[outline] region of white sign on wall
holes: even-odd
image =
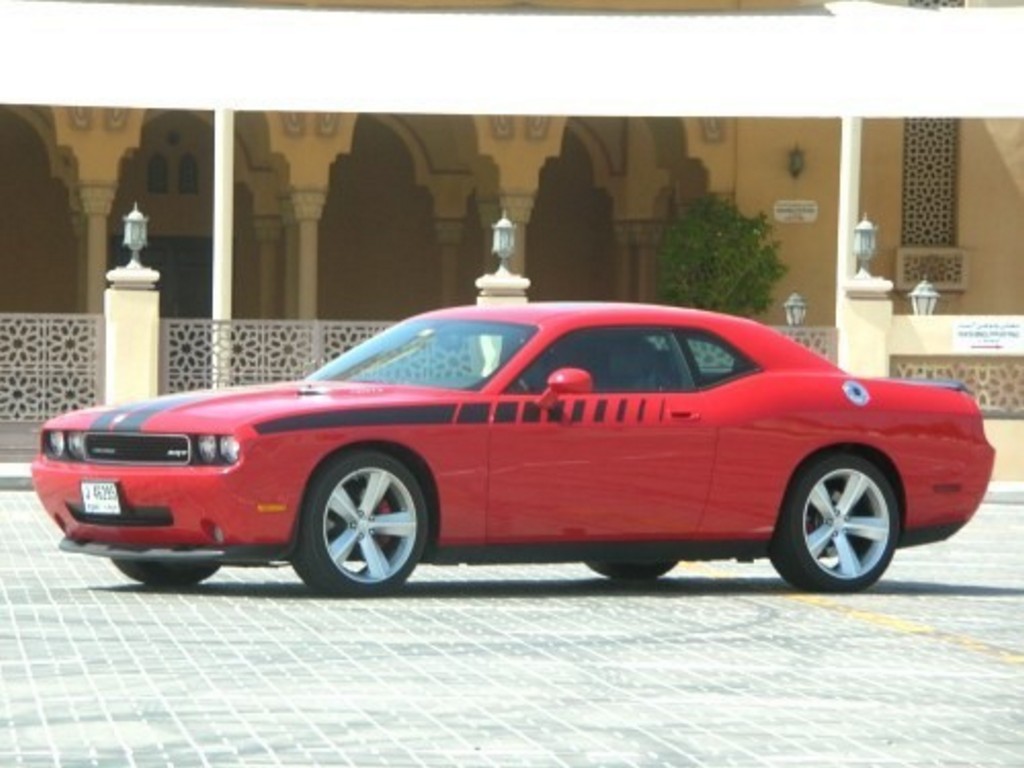
[[[783,223],[813,223],[818,218],[818,205],[816,201],[810,200],[777,200],[773,207],[774,220]]]
[[[959,321],[953,325],[953,349],[959,352],[1002,352],[1006,351],[1017,352],[1024,351],[1024,323],[1018,320],[1003,320],[980,319]]]

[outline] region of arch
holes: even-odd
[[[614,265],[615,247],[611,196],[597,185],[592,153],[578,131],[565,131],[560,154],[546,162],[540,173],[540,183],[527,233],[526,275],[532,280],[531,300],[607,300],[613,296],[616,271]]]
[[[35,107],[12,105],[6,105],[2,107],[20,118],[33,129],[40,139],[47,155],[50,172],[53,177],[61,180],[70,188],[74,182],[73,161],[66,152],[62,152],[56,141],[56,132],[52,110],[45,107]]]
[[[408,133],[395,129],[393,120],[362,114],[355,124],[350,153],[339,155],[330,168],[329,189],[320,222],[318,303],[320,317],[344,319],[397,319],[439,305],[441,292],[440,253],[435,241],[433,202],[429,193],[417,180],[417,164],[424,162],[424,153],[410,150]]]
[[[53,171],[55,148],[52,131],[45,130],[41,115],[30,110],[0,107],[0,258],[5,279],[0,282],[0,312],[72,312],[78,304],[79,247],[72,224],[67,186]]]
[[[611,192],[613,183],[614,168],[610,150],[594,128],[594,122],[579,118],[571,118],[567,123],[567,131],[571,131],[581,142],[590,156],[595,184],[605,190]],[[620,119],[625,123],[625,118]]]

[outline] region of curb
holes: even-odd
[[[983,502],[989,504],[1024,504],[1024,483],[1018,482],[991,482],[984,498]]]
[[[22,491],[33,490],[30,467],[30,463],[6,463],[0,465],[0,491]]]

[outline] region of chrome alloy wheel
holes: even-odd
[[[820,569],[832,577],[843,580],[858,579],[876,567],[890,553],[892,530],[890,517],[893,513],[881,488],[872,478],[857,469],[841,468],[824,475],[812,488],[803,509],[803,526],[804,542],[808,553]]]
[[[375,584],[389,580],[407,564],[415,548],[418,524],[414,497],[407,485],[395,474],[379,467],[371,466],[356,469],[344,477],[330,493],[323,516],[323,535],[326,551],[336,568],[347,578],[361,584]]]

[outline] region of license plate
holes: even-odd
[[[96,481],[84,481],[80,484],[84,509],[85,514],[115,516],[121,514],[120,499],[116,482]]]

